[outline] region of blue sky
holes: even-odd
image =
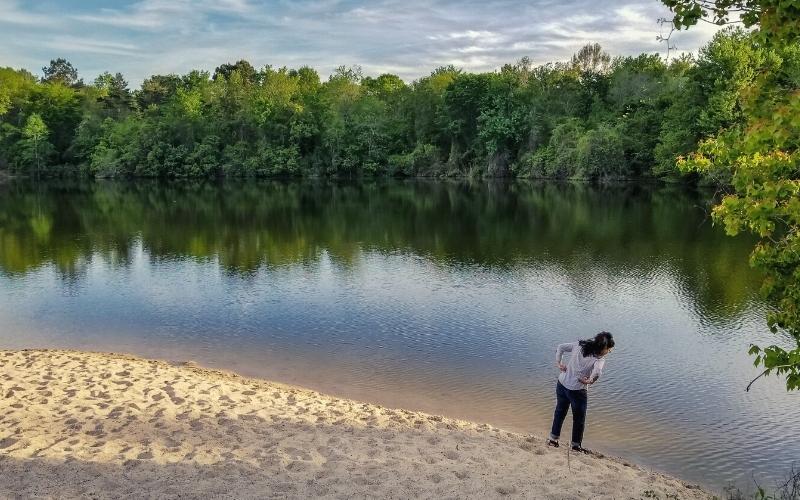
[[[267,65],[297,67],[310,64],[325,77],[338,65],[360,65],[367,76],[390,71],[409,81],[427,74],[440,65],[451,64],[469,71],[488,71],[527,55],[536,63],[568,59],[583,43],[598,42],[614,56],[666,51],[664,45],[657,42],[657,19],[670,13],[658,0],[530,0],[522,3],[503,0],[380,0],[371,2],[352,0],[220,0],[46,1],[0,0],[0,66],[24,67],[38,75],[51,58],[64,57],[73,63],[84,79],[91,80],[102,71],[122,72],[135,87],[149,74],[184,73],[194,68],[212,70],[220,64],[246,58],[257,67]],[[672,36],[679,51],[695,51],[710,39],[716,27],[702,25]]]

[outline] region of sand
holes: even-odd
[[[54,350],[0,351],[0,498],[309,498],[539,498],[543,499],[630,498],[710,498],[702,489],[611,457],[570,454],[569,462],[566,448],[547,448],[542,438],[507,432],[496,427],[400,409],[393,409],[320,394],[314,391],[197,367],[193,364],[147,360],[127,355]]]

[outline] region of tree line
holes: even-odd
[[[313,68],[255,68],[245,60],[219,66],[213,73],[196,70],[184,75],[152,75],[133,91],[122,74],[105,73],[86,84],[72,65],[64,59],[52,60],[39,79],[27,71],[0,67],[0,168],[39,176],[80,174],[98,177],[262,177],[293,176],[347,178],[370,176],[450,176],[548,178],[599,180],[642,178],[720,182],[718,176],[679,171],[674,160],[693,151],[702,139],[744,123],[743,96],[771,51],[741,29],[721,32],[694,57],[686,55],[667,61],[655,54],[613,58],[597,44],[585,45],[568,61],[535,66],[526,57],[495,72],[468,73],[451,66],[437,68],[429,75],[407,84],[396,75],[364,76],[358,67],[340,67],[324,82]]]

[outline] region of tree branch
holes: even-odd
[[[782,368],[790,368],[796,365],[780,365],[774,367],[768,368],[766,369],[749,383],[746,388],[746,392],[749,392],[750,388],[756,380],[757,380],[768,373],[768,372]]]

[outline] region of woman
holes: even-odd
[[[605,357],[615,345],[612,334],[608,332],[601,332],[592,339],[571,343],[560,344],[557,349],[556,358],[556,363],[561,372],[559,375],[556,390],[557,400],[551,432],[547,442],[548,446],[558,447],[561,429],[569,407],[572,407],[573,421],[571,450],[588,453],[581,445],[584,430],[587,405],[587,387],[597,382],[602,372],[605,362]],[[573,353],[566,365],[562,363],[562,357],[565,352]]]

